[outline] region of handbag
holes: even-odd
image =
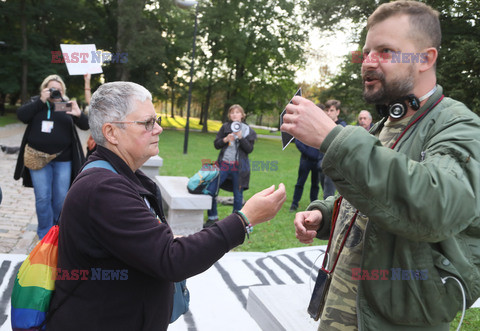
[[[61,153],[51,154],[39,151],[26,144],[24,152],[24,166],[32,170],[38,170],[44,167]]]
[[[17,274],[13,288],[11,298],[11,322],[13,331],[28,330],[41,330],[47,322],[46,317],[54,289],[58,255],[58,245],[59,225],[54,225],[39,243],[35,247],[22,264]]]
[[[174,301],[172,313],[170,323],[172,323],[178,319],[182,315],[186,313],[189,309],[190,294],[186,285],[186,280],[182,280],[184,281],[174,283],[175,287],[174,297]]]

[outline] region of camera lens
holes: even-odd
[[[54,88],[51,88],[49,89],[50,93],[50,98],[53,99],[60,99],[62,98],[61,95],[60,91]]]

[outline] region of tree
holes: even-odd
[[[437,64],[437,80],[444,88],[446,95],[464,102],[472,110],[480,115],[480,98],[477,92],[480,88],[480,5],[479,1],[431,0],[425,2],[440,12],[440,19],[442,30],[442,43]],[[310,17],[314,25],[333,31],[348,22],[359,27],[357,37],[360,47],[364,44],[366,33],[364,28],[366,20],[379,4],[388,1],[362,0],[339,1],[329,0],[311,0],[309,9]],[[361,98],[360,64],[354,64],[350,55],[345,61],[339,74],[332,81],[332,87],[322,96],[333,95],[343,97],[342,102],[352,111],[357,111],[361,109],[368,109],[372,110],[372,106],[367,106]]]
[[[302,48],[306,33],[301,27],[300,22],[294,19],[295,15],[295,9],[299,10],[299,2],[284,0],[250,0],[246,1],[232,0],[212,0],[202,2],[202,16],[199,24],[200,34],[205,40],[201,48],[200,59],[201,67],[207,68],[200,73],[207,82],[207,96],[206,104],[208,108],[210,97],[215,93],[222,93],[224,97],[222,116],[226,120],[226,111],[231,104],[237,103],[242,105],[247,113],[261,113],[278,107],[277,100],[287,100],[289,95],[295,90],[295,84],[293,80],[296,66],[302,59]]]

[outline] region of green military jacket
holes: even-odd
[[[384,121],[378,123],[368,132],[360,127],[337,127],[327,136],[320,149],[324,153],[323,170],[334,182],[339,193],[370,219],[365,232],[362,262],[362,268],[367,270],[400,268],[404,270],[422,270],[425,280],[360,280],[357,295],[357,309],[359,330],[371,330],[416,329],[440,329],[452,321],[458,311],[462,309],[462,294],[458,283],[451,279],[441,280],[447,276],[452,276],[461,281],[466,293],[467,308],[473,304],[480,294],[480,119],[463,104],[449,98],[443,98],[439,104],[429,111],[407,130],[393,150],[383,146],[375,136],[382,128]],[[323,216],[323,223],[317,234],[317,238],[328,238],[331,222],[334,197],[325,200],[313,202],[307,209],[319,209]],[[442,96],[443,90],[439,85],[437,90],[415,114],[409,123],[413,122]]]

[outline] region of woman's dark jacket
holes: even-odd
[[[29,171],[24,165],[24,150],[27,143],[35,149],[51,154],[62,152],[55,160],[62,161],[72,161],[71,183],[86,160],[83,152],[82,147],[75,125],[84,130],[89,130],[88,117],[82,113],[80,117],[72,116],[62,112],[55,112],[53,104],[50,116],[54,123],[54,130],[56,125],[72,126],[62,128],[63,132],[68,132],[69,136],[62,140],[60,135],[59,146],[43,146],[37,141],[42,139],[41,135],[44,135],[37,126],[40,125],[43,120],[47,120],[48,109],[47,104],[42,102],[38,96],[32,98],[30,102],[20,107],[17,111],[18,118],[24,123],[28,124],[23,137],[14,174],[14,179],[17,180],[23,177],[23,185],[27,187],[33,187]],[[69,141],[72,143],[68,146],[61,146],[61,141]]]
[[[189,236],[174,239],[171,228],[153,215],[144,201],[145,197],[158,215],[162,213],[158,202],[159,190],[155,183],[139,170],[134,173],[123,160],[106,148],[99,145],[88,161],[107,160],[118,173],[102,168],[91,168],[80,173],[72,185],[65,200],[60,220],[58,275],[71,275],[76,271],[77,277],[55,281],[56,288],[51,307],[55,307],[65,299],[47,326],[47,330],[166,330],[169,324],[173,302],[173,282],[182,280],[205,271],[227,252],[244,241],[245,231],[242,221],[234,213],[211,227]],[[82,269],[89,273],[88,280],[79,280]],[[102,280],[92,280],[93,270],[98,274],[101,270]]]
[[[236,159],[239,171],[239,178],[240,188],[246,191],[249,187],[250,171],[250,162],[248,156],[253,150],[254,143],[257,137],[256,132],[249,126],[249,134],[241,139],[236,139],[235,142],[237,145],[237,152]],[[218,132],[214,141],[214,145],[216,149],[221,149],[217,161],[220,166],[225,152],[230,143],[225,143],[223,140],[227,135],[233,132],[231,129],[231,121],[224,123]],[[233,181],[228,177],[220,187],[221,188],[227,191],[233,192]]]

